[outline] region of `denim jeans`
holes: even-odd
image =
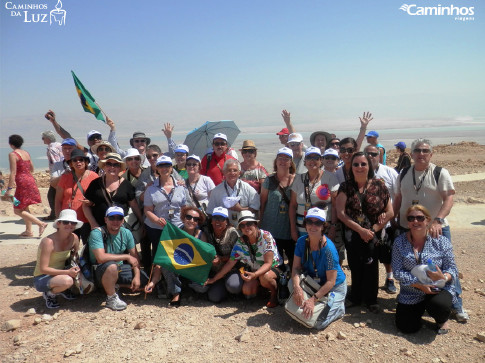
[[[455,287],[456,295],[456,302],[453,303],[452,307],[455,311],[460,312],[463,310],[463,304],[461,296],[462,292],[462,289],[460,281],[457,275],[457,278],[453,280],[453,283]],[[442,228],[442,235],[448,238],[452,243],[451,236],[450,225],[447,226]]]

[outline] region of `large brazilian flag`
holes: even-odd
[[[73,71],[71,71],[77,92],[79,96],[82,106],[85,112],[92,113],[97,119],[105,122],[105,120],[101,110],[96,103],[94,98],[89,92],[83,85],[77,77]]]
[[[153,263],[161,266],[197,283],[203,284],[207,279],[214,258],[216,254],[215,248],[210,244],[202,241],[190,235],[186,232],[167,222],[160,237],[160,243],[158,246]]]

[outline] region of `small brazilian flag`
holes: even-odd
[[[77,77],[73,71],[71,71],[77,92],[79,96],[82,106],[85,112],[92,113],[97,119],[105,122],[104,117],[100,109],[95,102],[95,100],[89,92],[83,85]]]
[[[216,254],[215,248],[210,244],[202,241],[190,235],[186,232],[167,222],[160,237],[160,243],[158,246],[153,263],[161,266],[197,283],[204,283],[207,279],[214,258]]]

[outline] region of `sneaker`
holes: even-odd
[[[458,321],[456,322],[464,323],[468,323],[466,322],[470,319],[468,313],[463,309],[460,310],[462,311],[455,311],[455,319]]]
[[[107,307],[113,310],[118,311],[126,309],[127,305],[125,302],[120,299],[117,293],[114,294],[114,295],[110,297],[108,296],[106,300],[106,307]]]
[[[59,293],[59,295],[63,296],[66,300],[75,300],[77,298],[76,295],[74,295],[70,289],[68,289]]]
[[[57,300],[56,295],[49,291],[50,292],[44,292],[43,295],[44,300],[45,299],[47,308],[52,309],[59,308],[60,306]]]
[[[386,281],[384,285],[384,290],[389,294],[396,294],[397,292],[397,290],[395,286],[394,281],[393,279],[386,279]]]

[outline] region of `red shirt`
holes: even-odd
[[[231,159],[236,159],[231,156],[223,153],[219,158],[214,152],[210,154],[211,158],[209,166],[207,168],[207,155],[204,156],[201,162],[201,174],[210,177],[216,186],[220,184],[224,179],[223,172],[222,172],[225,161]]]

